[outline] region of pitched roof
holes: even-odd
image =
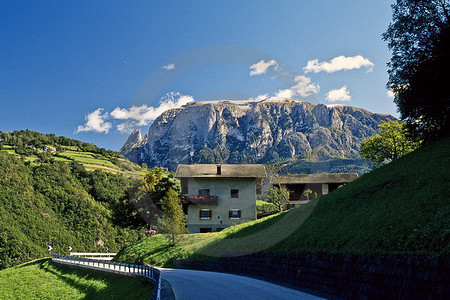
[[[357,173],[327,173],[323,174],[300,174],[284,175],[280,175],[271,180],[271,184],[297,184],[320,183],[346,183],[354,180],[359,177]]]
[[[259,178],[266,177],[266,173],[264,165],[260,164],[194,164],[190,165],[184,164],[179,164],[175,173],[175,177],[180,178]],[[221,173],[219,176],[217,173],[217,166],[221,166]]]

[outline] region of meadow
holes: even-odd
[[[10,268],[0,271],[0,291],[1,299],[102,299],[150,299],[154,284],[150,281],[143,278],[122,276],[104,272],[82,269],[77,269],[59,265],[53,263],[47,258],[32,261]]]

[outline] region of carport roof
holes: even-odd
[[[274,177],[271,181],[271,185],[280,184],[300,184],[323,183],[347,183],[354,180],[359,177],[357,173],[325,173],[323,174],[301,174],[279,175]]]

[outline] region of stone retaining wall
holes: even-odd
[[[183,268],[226,272],[253,276],[272,281],[281,282],[288,285],[311,290],[331,298],[360,299],[450,299],[450,257],[409,256],[401,255],[365,255],[297,253],[293,254],[279,253],[259,253],[251,255],[221,258],[209,260],[181,260],[176,262],[176,267]]]

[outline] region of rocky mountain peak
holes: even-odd
[[[143,162],[150,166],[163,166],[174,170],[179,163],[264,163],[280,158],[311,157],[326,159],[333,157],[353,158],[358,156],[359,144],[362,139],[376,132],[378,124],[384,120],[395,119],[391,116],[371,113],[363,109],[347,106],[328,106],[321,104],[316,105],[298,100],[270,98],[262,101],[212,101],[192,102],[180,108],[165,111],[150,126],[146,139],[142,139],[140,132],[133,131],[121,151],[124,156],[139,164]]]

